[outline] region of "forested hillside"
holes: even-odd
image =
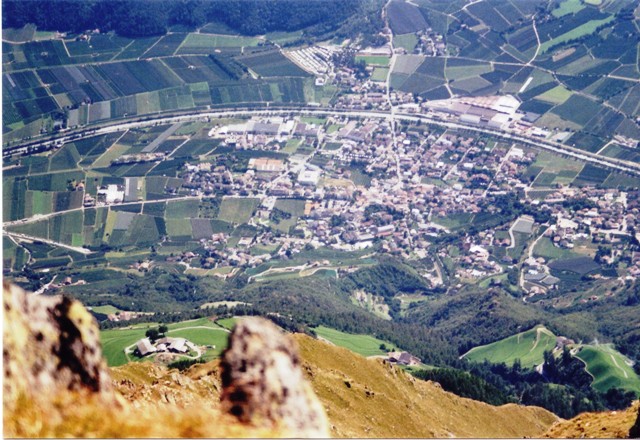
[[[164,34],[171,25],[180,25],[190,28],[200,26],[210,21],[222,23],[244,34],[255,35],[273,31],[292,31],[316,25],[320,31],[334,28],[361,8],[363,0],[314,0],[310,1],[280,0],[253,1],[233,0],[212,1],[194,0],[152,0],[148,1],[122,0],[113,1],[97,0],[82,1],[66,0],[51,2],[37,1],[3,0],[3,27],[21,27],[28,23],[33,23],[43,30],[79,32],[88,29],[98,28],[102,31],[115,30],[120,36],[137,37]]]

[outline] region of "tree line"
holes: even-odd
[[[583,412],[601,411],[606,409],[617,410],[627,408],[636,397],[634,393],[617,388],[612,388],[605,392],[598,391],[591,387],[593,379],[585,370],[581,361],[570,355],[566,347],[558,356],[549,351],[544,352],[544,361],[541,374],[531,369],[523,369],[518,359],[511,367],[505,364],[477,363],[463,365],[464,369],[444,368],[417,371],[411,374],[421,379],[438,382],[446,390],[458,395],[496,405],[511,403],[540,406],[564,418],[571,418]]]

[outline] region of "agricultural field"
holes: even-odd
[[[394,35],[393,41],[394,43],[394,47],[401,47],[405,49],[408,53],[412,53],[418,41],[417,36],[413,33],[407,33],[409,34],[398,35]]]
[[[371,80],[375,81],[384,82],[387,80],[389,69],[387,68],[376,67],[373,72],[371,76]]]
[[[413,93],[433,99],[439,99],[433,93],[444,86],[445,80],[445,70],[446,60],[441,58],[434,58],[418,56],[406,56],[401,59],[403,60],[396,63],[392,72],[391,83],[393,87],[405,92]],[[443,98],[449,98],[448,92]]]
[[[575,356],[584,362],[586,371],[594,378],[593,387],[599,391],[604,392],[614,387],[634,392],[640,396],[640,378],[636,373],[630,364],[630,360],[619,352],[610,344],[599,344],[597,345],[586,345],[577,347]]]
[[[570,259],[579,255],[568,249],[564,249],[554,245],[549,238],[543,237],[537,241],[535,246],[533,250],[533,255],[536,257],[541,257],[547,260]]]
[[[547,91],[542,94],[537,96],[537,99],[553,104],[561,104],[571,97],[572,93],[569,90],[562,86],[558,86],[554,88]]]
[[[248,222],[252,216],[259,203],[259,199],[249,198],[224,198],[220,207],[220,213],[217,218],[220,220],[230,223],[242,224]]]
[[[301,199],[278,199],[275,204],[274,208],[280,211],[277,219],[272,218],[272,222],[276,223],[276,228],[284,232],[288,232],[290,228],[296,224],[299,217],[300,217],[304,214],[305,200]]]
[[[358,335],[350,334],[322,326],[313,328],[317,335],[327,340],[331,343],[348,349],[363,356],[367,356],[386,355],[394,346],[393,344],[373,337],[368,335]],[[384,344],[388,350],[383,350],[379,347]]]
[[[400,0],[396,0],[389,3],[388,11],[390,26],[394,34],[405,34],[427,29],[428,25],[419,8],[412,4]]]
[[[102,121],[173,110],[182,110],[214,104],[229,104],[237,102],[305,102],[302,84],[288,81],[287,77],[305,78],[309,75],[284,57],[278,49],[241,54],[245,48],[253,48],[261,42],[259,38],[231,35],[174,33],[158,38],[126,39],[113,34],[95,35],[88,41],[69,41],[61,40],[29,41],[21,45],[7,43],[8,55],[4,61],[3,85],[5,92],[5,110],[2,117],[8,140],[17,139],[30,133],[45,120],[50,120],[68,107],[67,126],[74,127]],[[10,32],[11,38],[20,39],[30,38],[31,28]],[[273,78],[272,82],[264,83],[243,71],[248,67],[260,77]]]
[[[526,331],[487,345],[475,347],[465,354],[464,357],[471,362],[481,362],[485,360],[494,363],[500,363],[504,362],[508,365],[512,365],[516,359],[520,360],[522,366],[526,368],[531,368],[542,363],[544,359],[543,355],[545,350],[552,350],[556,344],[556,336],[550,331],[543,326],[537,326],[532,329]]]
[[[178,54],[208,54],[214,51],[214,49],[223,50],[237,50],[244,47],[250,47],[255,46],[259,43],[259,38],[227,35],[205,34],[195,34],[191,33],[186,37],[177,50]]]
[[[459,229],[469,224],[473,216],[472,214],[464,213],[460,213],[460,214],[448,216],[449,217],[438,217],[434,216],[431,220],[435,223],[445,227],[451,230]]]
[[[640,136],[640,130],[632,120],[639,114],[637,50],[624,44],[632,34],[640,33],[626,18],[614,14],[620,9],[604,3],[587,5],[579,0],[563,0],[549,10],[549,19],[539,23],[540,51],[533,59],[538,44],[529,19],[536,11],[536,2],[514,6],[511,2],[482,1],[461,10],[455,2],[446,6],[432,0],[422,0],[416,3],[394,0],[387,11],[396,46],[412,52],[417,42],[417,34],[429,29],[446,36],[447,56],[444,71],[435,58],[426,61],[422,55],[398,55],[391,77],[391,87],[430,99],[450,98],[450,93],[472,96],[499,93],[513,93],[522,100],[522,109],[544,115],[536,125],[582,130],[569,141],[586,150],[595,152],[615,134],[631,137]],[[283,44],[299,41],[301,32],[277,32],[258,37],[241,36],[220,24],[209,24],[198,33],[176,32],[160,37],[130,39],[111,34],[92,35],[85,42],[68,39],[37,40],[53,36],[40,33],[32,26],[6,30],[3,84],[7,99],[3,116],[6,142],[38,133],[42,126],[51,126],[57,113],[69,107],[67,123],[70,127],[167,111],[230,105],[238,103],[291,103],[314,102],[328,105],[337,90],[308,86],[307,73],[288,60],[272,42]],[[375,67],[389,67],[388,56],[359,56],[355,58]],[[383,69],[374,69],[373,80],[384,81],[386,74]],[[532,66],[516,66],[533,60]],[[559,74],[553,78],[548,69]],[[489,65],[494,61],[509,63]]]
[[[282,54],[280,50],[270,50],[242,56],[236,59],[243,64],[262,77],[306,77],[308,74]]]
[[[584,164],[576,160],[555,155],[545,151],[541,151],[536,157],[536,159],[528,168],[522,176],[526,178],[528,177],[534,187],[548,187],[557,184],[569,184],[573,182],[575,178],[584,169]]]

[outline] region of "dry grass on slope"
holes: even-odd
[[[639,415],[640,405],[640,401],[636,401],[630,408],[620,411],[611,411],[592,413],[584,413],[577,416],[572,419],[560,421],[553,425],[545,435],[548,438],[628,438],[630,429],[633,425]]]
[[[220,392],[221,386],[218,371],[218,361],[205,364],[199,364],[182,373],[149,362],[139,363],[131,363],[121,367],[112,368],[110,372],[113,380],[114,387],[126,400],[140,402],[155,402],[176,403],[182,405],[190,404],[201,401],[207,402],[207,406],[217,407],[220,399]]]
[[[497,407],[456,396],[443,390],[435,383],[419,381],[398,369],[376,360],[368,360],[347,350],[301,335],[295,335],[303,361],[303,369],[326,410],[332,427],[332,437],[503,437],[541,436],[558,418],[542,408],[511,405]],[[5,413],[5,435],[23,437],[59,437],[63,436],[100,437],[277,437],[280,433],[240,424],[234,418],[222,413],[219,408],[220,385],[218,361],[194,366],[182,373],[149,363],[133,363],[109,370],[117,396],[117,403],[102,400],[99,396],[81,393],[65,394],[53,398],[53,405],[21,399],[10,414]]]
[[[325,409],[332,426],[331,435],[335,437],[519,437],[527,436],[540,437],[558,418],[542,408],[511,405],[497,407],[456,396],[442,390],[438,384],[417,380],[397,368],[376,360],[368,360],[347,350],[324,343],[303,335],[294,335],[303,361],[303,369]],[[197,414],[208,414],[210,429],[234,429],[235,433],[215,435],[224,436],[248,435],[246,431],[241,431],[236,422],[225,419],[218,409],[220,384],[218,361],[194,366],[182,374],[148,363],[129,364],[125,366],[111,369],[115,389],[142,414],[161,414],[167,411],[176,411],[168,420],[180,420],[184,416],[176,407],[182,407],[195,418],[191,421],[192,437],[202,436],[205,431]],[[165,435],[177,433],[177,429]]]
[[[221,438],[235,437],[266,438],[281,436],[279,432],[273,430],[261,429],[238,423],[234,417],[222,413],[205,401],[201,401],[186,405],[138,401],[131,403],[118,399],[118,403],[104,401],[94,394],[69,392],[50,397],[46,400],[25,398],[19,398],[14,407],[4,413],[4,437],[58,438],[62,437],[99,438]]]
[[[460,397],[442,390],[438,384],[420,381],[394,367],[377,360],[368,360],[349,351],[298,334],[294,336],[299,345],[304,368],[316,393],[326,409],[332,428],[332,435],[338,437],[481,437],[539,437],[558,419],[555,415],[539,407],[526,407],[515,405],[494,406]]]

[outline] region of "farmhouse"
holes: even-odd
[[[153,346],[148,338],[145,338],[140,340],[136,343],[137,352],[138,351],[141,356],[145,356],[148,354],[154,353],[158,350]]]
[[[388,361],[394,363],[401,365],[409,365],[407,366],[419,365],[422,361],[418,358],[405,351],[401,352],[388,352]]]
[[[186,354],[191,349],[196,349],[196,345],[184,338],[164,337],[156,340],[153,345],[148,338],[141,339],[136,344],[138,353],[142,356],[153,353],[160,352],[171,352],[181,354]]]
[[[182,338],[170,338],[172,339],[168,346],[168,350],[176,352],[181,353],[185,353],[189,350],[186,346],[186,339]]]

